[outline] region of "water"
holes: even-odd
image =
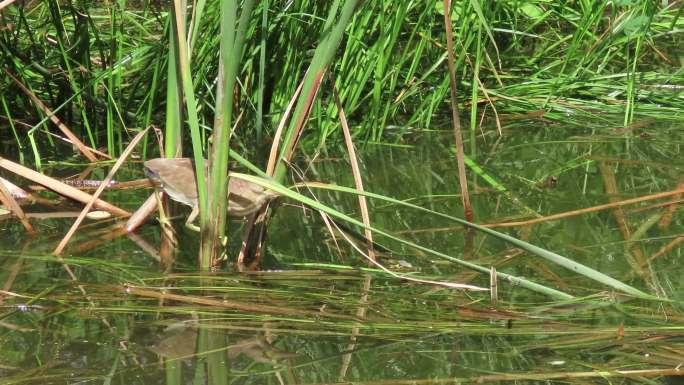
[[[149,223],[138,232],[139,239],[111,236],[110,223],[88,223],[71,243],[64,260],[78,280],[72,281],[61,262],[49,254],[70,226],[72,219],[33,220],[40,234],[28,238],[15,220],[1,221],[1,241],[0,384],[200,384],[393,383],[414,379],[425,383],[513,381],[516,374],[523,381],[606,382],[669,382],[682,361],[682,309],[679,303],[636,300],[489,236],[476,235],[467,254],[463,227],[444,219],[386,202],[370,200],[372,225],[422,246],[502,272],[520,276],[578,297],[564,302],[499,280],[497,306],[492,305],[488,293],[467,292],[392,278],[378,269],[360,270],[367,262],[339,237],[339,250],[317,213],[286,201],[269,224],[265,272],[243,274],[230,272],[201,276],[195,272],[196,234],[179,228],[179,251],[174,270],[164,275],[154,257],[159,240],[158,227]],[[627,136],[614,133],[605,122],[580,128],[545,125],[533,120],[506,125],[502,139],[490,132],[479,138],[475,160],[490,180],[470,174],[473,207],[478,224],[517,221],[675,189],[680,182],[684,163],[678,154],[684,137],[674,123],[654,122]],[[673,210],[671,222],[666,224],[667,207],[649,207],[670,198],[624,206],[621,214],[604,210],[528,226],[505,227],[497,229],[568,257],[651,294],[676,300],[682,298],[681,244],[676,243],[684,231],[680,209]],[[398,145],[370,145],[361,152],[365,189],[461,218],[462,214],[450,133],[437,133]],[[410,277],[490,286],[488,277],[426,252],[376,234],[381,264]],[[353,186],[347,163],[341,158],[320,154],[313,163],[301,158],[298,165],[308,179]],[[354,196],[315,190],[321,201],[358,218],[358,210]],[[124,190],[110,193],[106,198],[132,210],[149,192]],[[140,178],[142,168],[132,164],[119,178]],[[244,222],[232,221],[235,246]],[[610,197],[604,191],[613,177],[616,191]],[[46,208],[26,207],[30,213]]]

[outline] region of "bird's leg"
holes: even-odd
[[[248,242],[253,238],[252,233],[253,233],[256,216],[254,213],[249,215],[248,220],[242,242],[241,248],[237,260],[237,264],[239,271],[245,271],[249,270],[245,262],[247,255],[250,252]]]
[[[195,220],[199,213],[199,206],[195,205],[192,210],[186,221],[185,226],[189,229],[198,232],[200,232],[200,227],[191,223]]]
[[[175,246],[176,240],[175,233],[170,221],[166,215],[162,201],[161,196],[161,192],[157,189],[155,189],[155,196],[157,201],[159,216],[159,220],[162,232],[164,232],[168,238],[172,240]]]

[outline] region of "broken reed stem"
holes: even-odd
[[[73,199],[82,203],[87,204],[92,198],[92,196],[76,188],[70,186],[55,179],[42,174],[4,158],[0,157],[0,167],[48,188],[63,196]],[[116,216],[130,216],[130,213],[122,209],[100,199],[97,199],[94,204],[96,208],[107,211]]]
[[[69,139],[89,161],[94,162],[98,160],[88,147],[65,125],[57,117],[42,101],[17,79],[5,68],[5,72],[19,87],[36,105],[40,109],[46,114],[49,118]]]
[[[354,146],[342,104],[337,91],[333,77],[329,73],[329,79],[332,87],[333,97],[338,109],[339,118],[343,133],[346,147],[348,152],[356,189],[362,192],[364,191],[362,179]],[[375,253],[373,247],[373,242],[369,214],[365,195],[359,194],[358,199],[362,220],[365,226],[364,233],[366,239],[368,255],[370,259],[375,260]]]
[[[60,255],[75,232],[80,224],[93,206],[95,202],[108,185],[117,171],[121,167],[140,140],[142,139],[149,130],[149,127],[148,127],[136,135],[112,167],[112,168],[90,200],[83,209],[81,213],[60,243],[52,253],[56,255]]]

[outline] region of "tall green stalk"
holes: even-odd
[[[262,17],[260,29],[261,35],[260,40],[259,55],[257,99],[257,107],[255,128],[256,132],[256,139],[257,143],[261,143],[263,128],[263,118],[265,106],[264,103],[265,81],[266,65],[266,54],[268,30],[268,20],[269,0],[264,0],[261,2],[262,8]]]
[[[182,155],[182,141],[181,130],[183,125],[182,88],[182,80],[179,69],[178,62],[178,39],[179,35],[175,21],[175,12],[172,6],[170,14],[171,16],[168,20],[169,40],[167,66],[166,103],[164,146],[164,157],[174,157]]]
[[[244,45],[245,34],[255,2],[254,0],[248,0],[243,3],[239,23],[236,23],[238,7],[238,1],[222,1],[221,6],[220,33],[221,37],[220,48],[219,79],[217,93],[212,147],[209,154],[208,207],[209,211],[206,216],[206,221],[203,228],[200,254],[201,268],[207,269],[218,261],[223,238],[226,232],[228,184],[228,169],[229,147],[232,127],[233,91],[238,74]]]
[[[177,56],[182,83],[182,87],[184,98],[186,103],[188,123],[190,129],[195,166],[196,183],[198,194],[198,200],[200,223],[201,228],[205,229],[207,226],[207,185],[204,177],[205,173],[205,164],[201,139],[197,107],[190,64],[188,48],[186,41],[186,35],[184,17],[184,9],[182,0],[174,0],[174,9],[176,33],[178,44]],[[204,268],[206,265],[201,263]]]

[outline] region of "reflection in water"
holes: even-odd
[[[230,361],[242,356],[254,362],[271,365],[278,368],[282,361],[297,358],[296,354],[277,349],[274,345],[277,337],[271,333],[265,324],[262,332],[257,332],[253,337],[239,338],[234,342],[223,345],[213,345],[213,348],[225,352]],[[158,337],[158,341],[146,347],[161,358],[173,360],[186,359],[193,359],[204,354],[196,348],[199,334],[199,330],[197,322],[188,323],[180,322],[167,327]],[[229,341],[234,337],[226,334],[220,330],[212,329],[212,338],[216,341]]]
[[[177,326],[167,328],[163,333],[160,340],[154,344],[147,347],[150,350],[162,358],[175,360],[193,357],[196,353],[197,329],[194,327]]]

